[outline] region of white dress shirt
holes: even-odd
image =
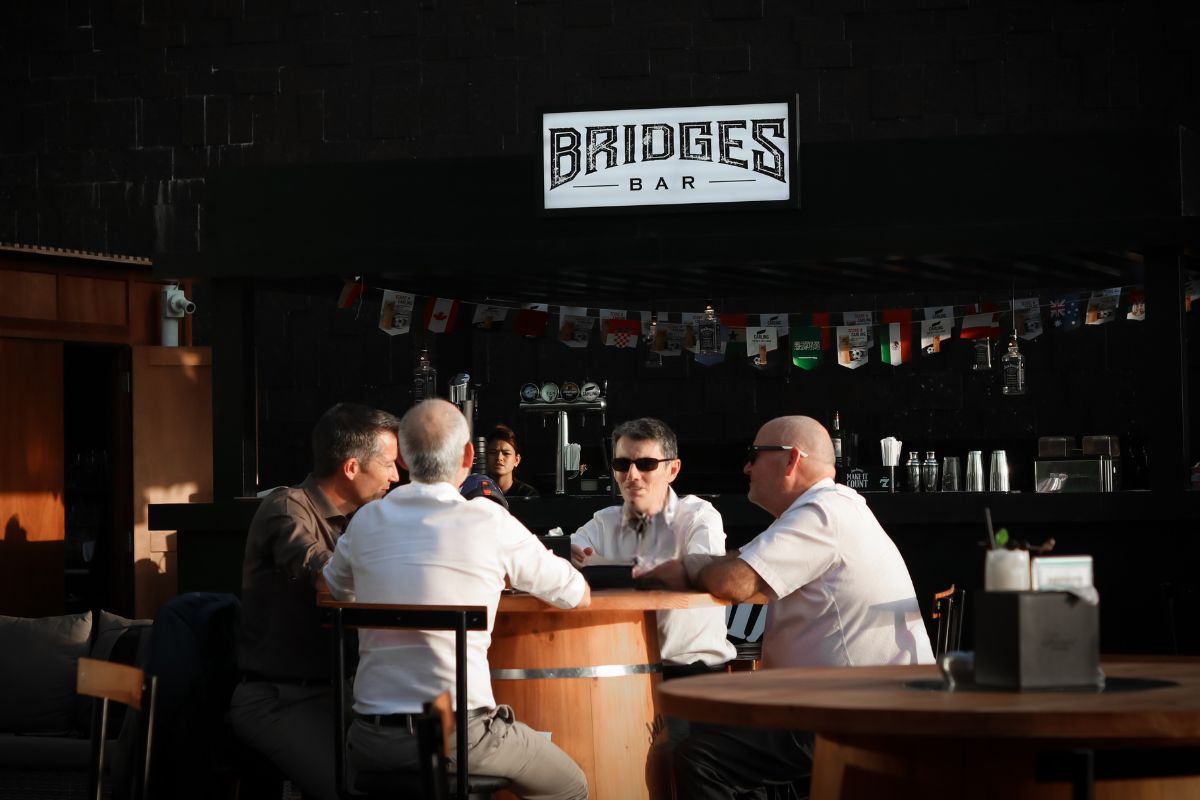
[[[467,632],[468,708],[495,707],[487,656],[498,603],[507,575],[513,587],[526,591],[561,609],[577,606],[585,594],[586,582],[568,561],[554,556],[503,507],[484,497],[467,500],[449,483],[409,483],[358,509],[323,571],[334,598],[371,603],[487,606],[487,630]],[[360,661],[354,688],[354,710],[364,715],[419,712],[422,703],[455,686],[454,631],[361,630],[359,640]]]
[[[646,529],[640,535],[624,523],[624,506],[612,506],[598,512],[571,536],[572,545],[594,549],[590,560],[632,562],[635,556],[653,561],[675,558],[694,553],[724,556],[726,539],[720,514],[709,502],[691,495],[681,498],[668,486],[668,499],[663,511],[649,519]],[[657,625],[662,659],[670,664],[685,665],[700,661],[711,666],[724,663],[735,657],[737,649],[728,641],[724,607],[657,611]]]
[[[850,666],[933,663],[933,654],[910,576],[902,556],[856,491],[825,478],[808,489],[765,531],[740,550],[740,557],[760,575],[777,598],[769,603],[763,645],[763,667],[808,666]]]

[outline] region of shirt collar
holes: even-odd
[[[812,485],[795,500],[788,508],[789,511],[804,505],[812,501],[817,494],[835,488],[836,484],[832,478],[823,478]]]
[[[664,524],[670,526],[673,522],[678,504],[678,497],[671,486],[668,485],[667,501],[662,510],[657,514],[653,515],[647,519],[647,525],[652,526],[655,522],[656,518],[661,517]],[[623,509],[622,519],[623,523],[626,527],[631,527],[632,514],[627,503]]]
[[[466,501],[458,489],[448,482],[428,483],[413,481],[393,489],[392,494],[396,494],[401,497],[407,496],[426,497],[442,501]]]
[[[310,473],[299,486],[308,496],[321,516],[327,519],[343,518],[347,516],[337,509],[333,502],[320,486],[319,481]]]

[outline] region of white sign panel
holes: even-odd
[[[795,141],[787,102],[551,113],[543,114],[543,208],[562,209],[790,201],[798,184],[793,172]]]

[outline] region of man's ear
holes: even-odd
[[[674,482],[681,470],[681,462],[678,458],[670,462],[667,482],[670,483]]]
[[[469,440],[464,447],[463,456],[461,467],[465,468],[469,470],[473,467],[475,452],[473,445]]]
[[[794,447],[789,451],[789,457],[787,466],[785,472],[786,475],[791,475],[800,468],[800,462],[802,457],[798,448]]]
[[[342,463],[340,470],[343,476],[349,480],[353,481],[361,470],[361,465],[356,457],[351,457]]]
[[[410,471],[408,466],[403,457],[403,455],[398,453],[397,458],[397,462],[400,467],[406,472]]]

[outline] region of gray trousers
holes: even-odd
[[[339,800],[335,783],[334,731],[332,693],[330,687],[306,687],[297,685],[260,682],[244,682],[237,685],[231,698],[230,717],[234,731],[241,741],[268,757],[308,800]]]
[[[569,756],[544,736],[516,720],[510,707],[503,704],[487,713],[468,720],[468,770],[473,774],[505,777],[511,780],[513,793],[528,800],[586,800],[588,793],[586,779],[582,771]],[[351,724],[348,736],[349,760],[354,769],[376,771],[419,769],[417,738],[404,727],[383,726],[357,718]],[[457,762],[453,751],[449,756],[452,768]]]
[[[731,800],[742,795],[755,793],[762,787],[786,784],[812,772],[813,735],[807,732],[772,731],[693,724],[690,735],[677,745],[674,751],[674,764],[677,796],[689,800]]]

